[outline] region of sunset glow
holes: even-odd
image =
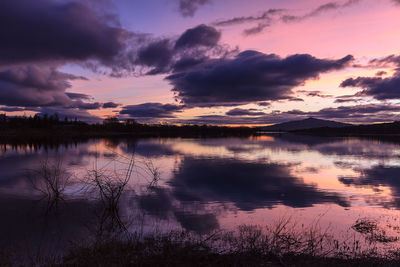
[[[316,117],[354,123],[390,122],[398,119],[400,110],[394,108],[389,115],[379,111],[381,107],[397,107],[399,93],[397,85],[399,59],[396,54],[400,43],[398,36],[400,6],[396,0],[345,0],[336,2],[303,0],[268,1],[254,0],[245,3],[239,0],[217,1],[190,1],[185,6],[179,0],[151,1],[146,2],[121,0],[75,2],[71,0],[54,1],[40,0],[32,6],[32,1],[4,1],[2,11],[13,15],[4,17],[4,24],[21,23],[15,30],[19,36],[34,39],[22,45],[12,32],[4,29],[7,46],[0,64],[0,110],[8,115],[58,114],[62,117],[77,117],[83,121],[98,122],[109,116],[117,116],[120,120],[133,119],[142,122],[153,122],[238,125],[269,125],[273,123],[309,117]],[[50,23],[41,14],[47,13],[59,32],[67,31],[71,34],[56,38],[52,29],[40,26]],[[353,112],[359,108],[374,107],[374,112]],[[30,36],[35,27],[42,27],[39,37]],[[30,8],[36,11],[27,16],[24,12]],[[346,111],[339,111],[338,107],[352,107]],[[241,114],[230,115],[239,109]],[[23,22],[17,22],[18,17],[23,18]],[[75,45],[69,49],[68,42]],[[23,54],[17,49],[25,49]]]

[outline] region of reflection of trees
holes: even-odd
[[[38,170],[31,170],[28,173],[28,177],[31,182],[34,189],[38,191],[43,195],[42,199],[46,199],[48,211],[55,207],[58,208],[60,201],[65,201],[65,189],[69,182],[71,176],[68,171],[64,168],[61,160],[56,160],[53,164],[46,158],[41,164]]]
[[[134,155],[133,153],[127,164],[127,168],[123,174],[115,172],[111,173],[105,169],[97,167],[97,158],[96,160],[94,169],[88,171],[87,177],[85,178],[85,182],[89,187],[90,191],[98,196],[101,203],[101,212],[98,230],[97,232],[100,236],[105,232],[110,233],[127,230],[125,224],[121,218],[120,213],[120,199],[128,184],[131,178],[132,173],[135,161],[134,160]]]
[[[99,201],[97,212],[98,223],[96,233],[97,237],[103,237],[122,233],[128,231],[128,227],[132,222],[129,218],[121,215],[121,201],[124,195],[129,197],[127,193],[134,191],[129,185],[134,169],[138,175],[142,175],[146,178],[150,177],[148,184],[148,188],[153,188],[157,186],[157,183],[160,178],[160,172],[158,167],[150,160],[141,161],[135,159],[135,151],[133,150],[130,157],[119,153],[112,151],[113,156],[111,161],[101,168],[98,168],[96,159],[94,168],[90,170],[85,178],[85,183],[89,193],[95,196]],[[117,171],[110,172],[108,166],[113,160],[126,166]]]

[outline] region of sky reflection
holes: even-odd
[[[1,151],[0,168],[0,191],[3,197],[1,202],[4,214],[3,229],[24,224],[23,216],[40,216],[44,212],[38,208],[29,208],[40,200],[40,196],[26,175],[46,160],[61,160],[67,171],[73,176],[67,188],[67,202],[82,203],[68,206],[67,213],[71,220],[63,220],[61,225],[75,223],[80,232],[89,221],[96,221],[95,213],[89,212],[81,217],[82,206],[90,212],[97,205],[93,198],[81,190],[85,177],[95,166],[107,173],[121,175],[125,173],[128,160],[134,155],[135,167],[121,202],[121,218],[127,219],[131,230],[151,231],[155,229],[164,230],[181,228],[200,234],[208,233],[217,229],[229,229],[241,224],[264,224],[283,214],[295,214],[301,222],[310,220],[319,214],[325,214],[327,223],[335,222],[338,228],[343,228],[361,216],[378,217],[392,215],[400,206],[400,183],[396,180],[400,173],[399,157],[400,145],[392,141],[349,138],[313,138],[285,134],[247,138],[201,139],[102,139],[68,145],[34,149],[8,145]],[[151,172],[145,167],[150,164],[160,172],[160,179],[150,186]]]

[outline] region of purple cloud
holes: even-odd
[[[350,55],[338,60],[323,59],[319,59],[307,54],[299,54],[290,56],[283,58],[273,54],[265,54],[255,51],[245,51],[233,58],[211,59],[199,64],[194,67],[178,73],[173,73],[165,78],[174,86],[173,90],[176,94],[177,99],[190,106],[213,106],[234,105],[248,103],[256,101],[293,99],[292,90],[294,87],[302,85],[306,80],[318,78],[321,73],[345,68],[354,59]]]
[[[123,106],[120,112],[121,115],[127,115],[133,118],[150,118],[148,119],[157,118],[171,118],[175,117],[173,113],[181,112],[184,107],[185,106],[172,104],[150,103],[143,103],[143,104]]]
[[[211,0],[179,0],[179,10],[183,17],[190,17],[194,16],[195,13],[199,7],[206,4],[211,3]]]

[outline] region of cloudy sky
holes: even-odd
[[[265,125],[278,122],[311,117],[356,123],[367,123],[400,120],[400,31],[400,0],[394,0],[223,0],[34,0],[1,0],[0,5],[0,112],[12,115],[53,113],[92,122],[99,121],[108,116],[116,116],[122,119],[135,119],[142,122],[199,123],[237,125]]]

